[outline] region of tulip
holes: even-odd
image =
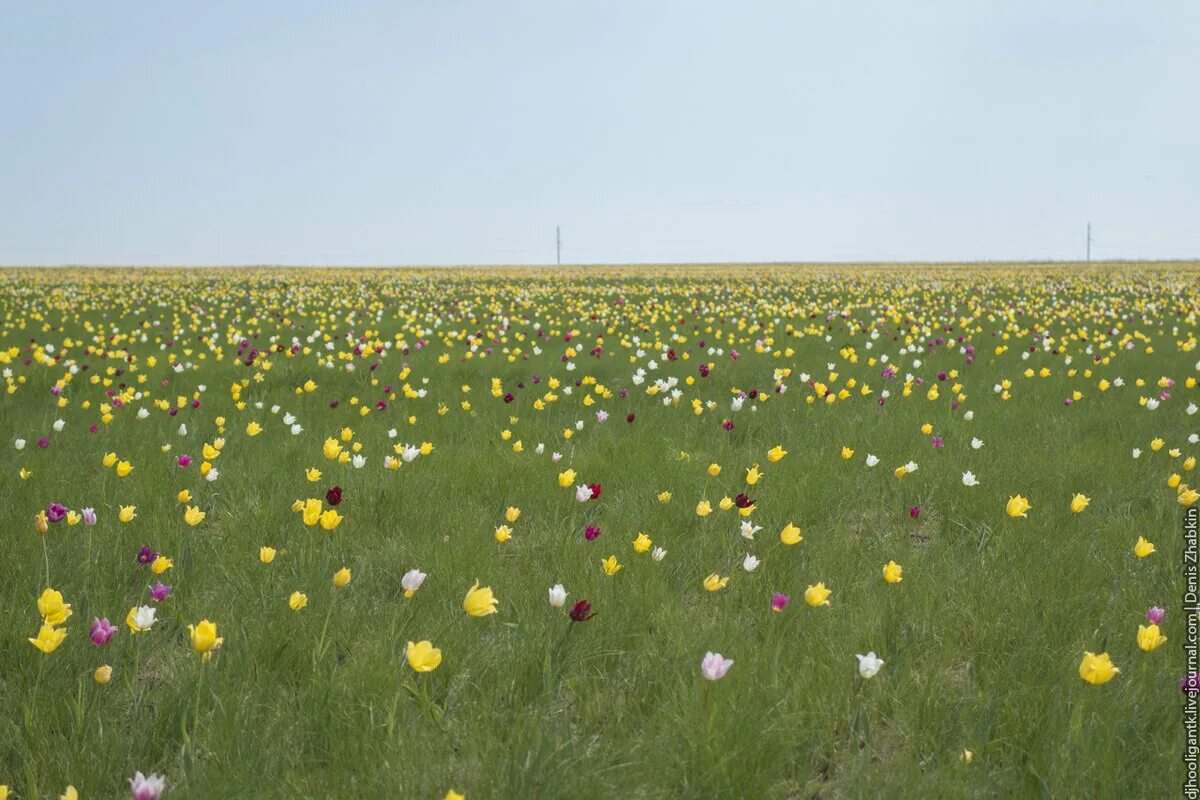
[[[850,460],[853,456],[855,451],[849,447],[843,446],[841,450],[840,455],[843,460]]]
[[[585,622],[592,618],[596,614],[592,610],[592,605],[586,600],[581,600],[577,602],[569,613],[570,619],[575,622]]]
[[[48,523],[48,519],[45,511],[39,511],[35,516],[35,529],[40,534],[45,534],[49,531]]]
[[[788,604],[790,600],[789,596],[777,592],[773,594],[771,602],[771,607],[774,612],[782,612]]]
[[[406,655],[409,665],[415,672],[422,673],[432,672],[439,666],[442,660],[442,653],[440,649],[433,647],[431,642],[426,639],[417,643],[408,640],[406,651]]]
[[[594,541],[601,533],[600,528],[592,525],[585,526],[584,536],[586,541]]]
[[[55,502],[49,504],[45,512],[46,518],[49,523],[56,523],[62,521],[67,515],[68,509],[60,503]]]
[[[576,487],[576,498],[578,502],[585,502],[592,499],[592,491],[590,487],[584,484],[581,484]]]
[[[150,546],[143,546],[139,551],[137,558],[138,563],[144,565],[150,564],[155,561],[158,556],[157,552],[151,550]]]
[[[136,511],[136,506],[120,506],[118,518],[123,523],[129,523],[137,516]]]
[[[767,458],[770,463],[776,463],[789,453],[778,444],[767,451]]]
[[[29,638],[28,641],[45,654],[53,653],[67,636],[67,630],[64,628],[59,628],[47,623],[42,623],[37,638]]]
[[[334,509],[330,508],[321,513],[319,520],[320,525],[324,530],[329,531],[335,530],[344,518]]]
[[[1093,685],[1102,685],[1112,679],[1120,670],[1113,665],[1108,654],[1104,653],[1097,655],[1086,651],[1079,665],[1079,674],[1081,679]]]
[[[521,515],[521,509],[514,506],[509,506],[505,512],[505,520],[510,524],[515,524]]]
[[[94,618],[90,631],[90,639],[94,646],[102,646],[108,643],[114,635],[117,629],[106,619]]]
[[[653,559],[656,561],[662,561],[665,557],[667,551],[661,547],[655,547],[651,554]]]
[[[804,593],[804,597],[807,604],[812,607],[825,606],[830,606],[829,598],[832,592],[822,582],[815,585],[811,585],[807,587]]]
[[[154,585],[150,587],[150,597],[156,602],[161,602],[171,595],[172,591],[172,587],[164,584],[158,580]]]
[[[184,518],[186,524],[193,527],[197,525],[205,519],[206,513],[200,510],[198,506],[186,506]]]
[[[89,507],[81,510],[82,521],[86,525],[95,525],[97,521],[97,516],[95,510]]]
[[[1006,512],[1010,517],[1017,518],[1025,518],[1031,507],[1027,499],[1020,495],[1010,497],[1006,505]]]
[[[701,500],[696,507],[696,514],[701,517],[705,517],[712,513],[712,507],[708,500]]]
[[[155,575],[160,575],[173,567],[173,561],[169,558],[162,555],[158,555],[151,564],[151,570]]]
[[[889,561],[883,568],[882,572],[884,580],[888,583],[893,584],[898,583],[902,581],[903,569],[900,565],[893,561]]]
[[[1145,652],[1150,652],[1156,649],[1167,641],[1167,637],[1161,635],[1159,627],[1155,622],[1147,626],[1139,626],[1137,637],[1137,642],[1140,649]]]
[[[700,668],[702,676],[710,681],[716,681],[723,678],[735,662],[731,659],[726,659],[719,653],[715,653],[710,651],[703,657]]]
[[[639,554],[647,552],[652,547],[652,540],[644,532],[640,532],[636,538],[632,543],[633,549]]]
[[[338,506],[342,500],[343,491],[340,486],[335,485],[328,490],[326,494],[326,502],[331,506]]]
[[[555,608],[560,608],[564,606],[568,593],[565,589],[562,584],[557,584],[548,589],[548,597],[550,605]]]
[[[1147,612],[1147,620],[1151,623],[1157,625],[1161,623],[1165,617],[1165,609],[1156,606],[1152,606]]]
[[[188,626],[191,643],[195,651],[202,655],[203,660],[207,661],[211,658],[212,652],[220,648],[224,638],[217,636],[217,625],[203,618],[200,623]]]
[[[870,652],[865,655],[856,655],[858,662],[858,672],[862,678],[867,679],[874,677],[885,663],[885,661],[878,658],[874,652]]]
[[[1073,496],[1070,506],[1072,513],[1080,513],[1090,504],[1090,498],[1078,493]]]
[[[113,671],[112,667],[109,665],[102,665],[95,670],[93,676],[96,683],[102,686],[108,684],[111,679]]]
[[[55,627],[62,625],[73,613],[70,604],[65,603],[60,592],[47,587],[39,597],[37,604],[38,610],[45,624]]]
[[[426,574],[417,569],[411,569],[406,572],[402,578],[401,583],[406,598],[412,598],[420,588],[426,578]]]
[[[289,596],[288,605],[293,611],[298,612],[306,607],[308,603],[307,595],[299,591],[295,591]]]
[[[130,781],[131,789],[131,800],[160,800],[166,788],[165,777],[158,775],[145,776],[138,770]]]
[[[1133,551],[1138,558],[1143,558],[1147,557],[1156,551],[1155,545],[1151,543],[1140,535],[1135,545]]]
[[[478,578],[464,598],[463,605],[464,611],[474,617],[483,617],[496,613],[498,601],[490,587],[480,588]]]
[[[743,569],[748,572],[753,572],[761,564],[760,560],[751,554],[747,554],[744,559],[743,564]]]
[[[602,567],[606,575],[611,576],[616,574],[624,566],[619,564],[615,554],[601,561]]]
[[[126,618],[126,623],[132,633],[136,633],[145,632],[151,630],[156,621],[156,609],[149,606],[132,607]]]
[[[782,543],[789,546],[797,544],[804,539],[799,528],[790,522],[783,528],[780,534],[780,539]]]
[[[706,591],[712,592],[717,591],[723,588],[728,584],[729,576],[722,578],[716,573],[712,573],[704,578],[703,585]]]
[[[351,582],[352,576],[352,572],[348,567],[343,567],[336,572],[333,577],[333,585],[339,589],[343,588]]]

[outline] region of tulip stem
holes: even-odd
[[[50,587],[50,574],[48,552],[48,546],[45,535],[41,536],[43,547],[44,560],[45,574],[45,586]]]

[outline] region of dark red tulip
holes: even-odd
[[[594,483],[590,484],[591,494],[591,499],[597,499],[600,497],[602,490],[601,483]]]
[[[326,492],[326,501],[332,506],[338,506],[342,500],[342,491],[341,487],[335,485]]]
[[[575,622],[584,622],[595,616],[595,612],[591,611],[592,606],[587,600],[579,600],[572,609],[569,615],[571,620]]]
[[[593,541],[600,535],[601,531],[597,526],[589,525],[585,527],[585,541]]]

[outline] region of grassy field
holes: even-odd
[[[1198,277],[1196,264],[451,270],[11,270],[0,273],[0,489],[0,531],[0,780],[15,798],[57,798],[72,784],[81,799],[124,797],[134,771],[165,775],[168,798],[493,798],[1174,797],[1182,778],[1182,516],[1195,494]],[[1102,685],[1080,680],[1084,652],[1107,653],[1120,672]],[[1164,607],[1164,646],[1143,651],[1137,636],[1151,606]],[[494,591],[495,614],[471,616],[463,602],[475,582]],[[407,643],[429,641],[442,655],[433,671],[414,671]],[[700,665],[710,650],[735,662],[719,680],[706,680]],[[134,634],[125,618],[142,605],[157,610],[152,627]],[[116,633],[102,646],[91,640],[94,618],[109,619]],[[858,653],[886,662],[872,678],[860,675]],[[829,588],[828,605],[806,603],[807,588]],[[573,622],[570,611],[585,599],[595,616]],[[560,608],[548,601],[555,583],[570,593]],[[1144,558],[1133,552],[1140,536],[1157,546]],[[902,581],[884,580],[889,561],[902,567]],[[171,561],[139,563],[142,547]],[[412,569],[428,576],[410,598]]]

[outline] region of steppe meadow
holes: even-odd
[[[1118,264],[411,269],[11,269],[0,272],[0,532],[0,798],[497,798],[840,798],[1165,797],[1179,792],[1187,675],[1182,605],[1184,516],[1198,499],[1198,264]]]

